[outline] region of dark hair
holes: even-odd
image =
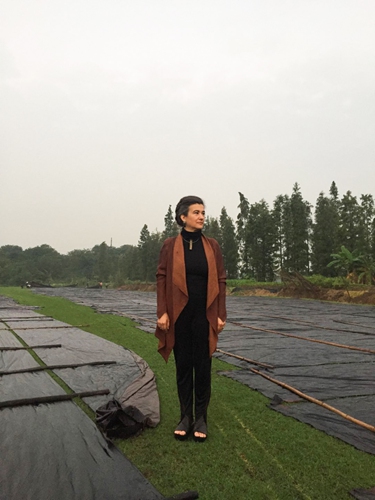
[[[186,216],[188,215],[189,207],[194,204],[200,204],[204,205],[204,204],[203,200],[199,197],[195,196],[186,196],[182,198],[181,199],[176,206],[175,213],[175,219],[178,225],[182,227],[184,227],[184,223],[181,219],[181,215],[185,215]]]

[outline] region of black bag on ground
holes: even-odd
[[[140,434],[146,425],[146,418],[143,413],[133,406],[127,406],[123,408],[117,400],[113,399],[97,409],[96,412],[96,421],[99,427],[101,428],[108,438],[128,438]]]

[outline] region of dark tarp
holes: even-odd
[[[28,321],[21,322],[9,314],[1,311],[0,317],[6,318],[6,324],[16,332],[28,345],[61,344],[61,348],[51,349],[36,349],[37,354],[47,365],[64,364],[78,364],[94,362],[115,362],[109,365],[86,366],[55,371],[74,391],[94,390],[105,385],[112,393],[108,396],[102,396],[88,399],[87,403],[95,410],[98,406],[105,403],[114,397],[120,401],[128,402],[136,406],[140,402],[143,406],[140,410],[150,417],[150,424],[155,426],[159,421],[159,403],[154,376],[147,364],[136,354],[104,339],[83,331],[78,328],[69,327],[65,324],[56,320],[46,322],[43,317],[35,313],[35,319],[31,318],[29,311]],[[4,331],[2,335],[6,334],[14,345],[15,339],[11,333]],[[16,354],[10,351],[2,354],[9,358]],[[127,401],[130,396],[135,398],[136,403]]]
[[[285,415],[293,417],[303,422],[307,422],[314,427],[323,431],[330,435],[337,437],[368,453],[375,454],[375,433],[349,421],[327,409],[315,404],[305,401],[300,403],[291,405],[285,405],[281,404],[274,406],[274,409]],[[324,401],[329,405],[359,420],[367,422],[369,415],[374,413],[375,403],[375,395],[369,396],[331,399]]]
[[[346,349],[325,344],[321,344],[246,328],[248,326],[267,329],[311,339],[315,339],[368,349],[375,351],[375,307],[324,303],[314,301],[282,300],[238,297],[229,299],[229,325],[220,337],[219,349],[272,365],[272,370],[258,369],[266,374],[336,408],[340,411],[370,425],[375,425],[374,405],[375,401],[375,354]],[[275,395],[291,405],[280,404],[272,406],[275,410],[309,424],[354,446],[363,451],[375,454],[375,433],[357,425],[330,411],[310,402],[248,370],[257,366],[219,354],[216,355],[221,358],[244,369],[225,373],[229,377],[239,381],[260,392],[272,400]]]
[[[160,420],[159,400],[154,375],[144,360],[134,353],[118,345],[77,328],[66,328],[66,324],[56,320],[47,323],[37,318],[26,323],[8,320],[7,323],[28,345],[61,344],[62,348],[50,349],[35,349],[38,355],[46,365],[67,364],[76,364],[111,361],[115,364],[93,366],[87,365],[80,367],[59,369],[53,370],[74,392],[88,391],[105,388],[110,389],[110,394],[106,396],[96,396],[83,399],[94,410],[106,403],[113,398],[124,404],[136,406],[149,420],[149,426],[156,426]]]
[[[296,388],[303,384],[303,391],[316,399],[329,399],[336,398],[341,394],[345,394],[345,397],[366,396],[375,395],[374,390],[374,372],[375,368],[374,363],[357,363],[359,362],[348,365],[339,364],[316,366],[277,368],[263,372],[272,377]],[[272,399],[275,394],[285,399],[292,400],[298,399],[298,396],[285,389],[278,386],[262,377],[247,370],[249,363],[243,371],[235,372],[232,377],[261,392],[269,398]]]
[[[35,500],[98,499],[124,499],[131,500],[163,498],[132,464],[114,447],[105,440],[93,422],[73,402],[62,402],[53,404],[1,409],[1,419],[0,494],[1,500],[25,499]],[[37,395],[48,393],[57,394],[59,386],[47,388],[38,379],[38,388],[42,389]],[[47,378],[51,381],[47,374],[37,374],[38,378]],[[35,387],[36,380],[31,380],[31,386]],[[29,375],[22,375],[26,380]],[[26,395],[30,397],[31,391]]]
[[[280,299],[260,297],[227,297],[228,317],[226,329],[220,334],[218,348],[222,350],[274,366],[271,370],[260,369],[265,373],[325,402],[341,411],[370,425],[375,425],[374,405],[375,401],[375,354],[365,353],[250,329],[246,326],[266,329],[331,342],[375,350],[375,308],[371,306],[360,306],[293,299]],[[261,392],[270,399],[276,396],[292,404],[271,404],[275,410],[309,424],[362,450],[375,455],[375,434],[321,407],[302,399],[293,393],[249,371],[250,364],[216,352],[216,356],[244,370],[225,372],[226,375]],[[36,292],[68,298],[75,302],[92,307],[99,312],[122,315],[135,319],[143,330],[152,333],[155,327],[156,311],[156,293],[132,292],[105,290],[95,291],[54,289]],[[372,500],[375,494],[370,491],[357,489],[350,493],[359,500]]]
[[[98,313],[114,314],[135,319],[142,329],[147,332],[152,333],[155,331],[156,321],[156,296],[154,292],[140,292],[122,291],[102,289],[103,290],[93,290],[81,288],[71,289],[56,288],[47,290],[39,289],[32,290],[35,293],[63,297],[76,303],[94,308]]]
[[[29,500],[104,499],[150,500],[164,498],[116,448],[105,440],[96,426],[83,411],[72,402],[51,403],[0,409],[1,424],[0,443],[0,500],[24,499]],[[88,390],[95,388],[116,390],[124,397],[135,382],[145,398],[153,392],[150,388],[154,383],[152,373],[144,362],[138,365],[139,357],[120,347],[77,329],[54,329],[49,330],[19,330],[18,334],[28,342],[35,344],[62,343],[65,347],[53,349],[35,349],[47,361],[86,362],[91,359],[102,360],[111,358],[121,367],[110,373],[87,369],[86,383],[84,382],[85,368],[65,370],[69,373],[65,378],[77,388]],[[6,375],[0,376],[0,402],[65,394],[62,388],[45,372]],[[6,351],[0,349],[0,371],[8,371],[39,366],[26,350]],[[32,310],[15,306],[7,299],[0,298],[0,323],[4,319],[4,324],[20,328],[20,323],[13,320],[29,317],[33,314]],[[21,345],[12,332],[2,329],[0,333],[0,348]],[[102,398],[88,398],[87,402],[94,408],[102,402]],[[150,403],[151,418],[156,414]],[[73,341],[74,337],[78,340],[75,349]],[[105,375],[110,375],[110,384],[106,379]]]
[[[362,306],[293,299],[280,299],[261,297],[237,297],[229,296],[227,301],[228,311],[227,327],[219,336],[219,349],[275,366],[264,373],[282,381],[309,395],[321,400],[370,425],[375,425],[375,414],[373,410],[375,391],[375,354],[365,353],[250,329],[245,326],[256,327],[309,338],[375,350],[375,308],[371,306]],[[277,404],[274,409],[310,424],[351,444],[364,451],[375,453],[374,434],[324,409],[302,399],[289,391],[248,371],[249,364],[217,353],[216,356],[244,370],[228,372],[227,375],[261,392],[271,400],[275,394],[285,401],[296,403],[288,406]],[[151,292],[131,292],[108,290],[99,291],[54,289],[36,292],[63,296],[73,301],[92,307],[101,312],[123,315],[137,319],[144,330],[153,332],[155,327],[156,295]]]
[[[375,487],[368,490],[364,489],[355,489],[350,492],[351,495],[358,500],[375,500]]]

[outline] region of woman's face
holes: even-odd
[[[204,205],[200,204],[194,204],[189,206],[189,210],[187,216],[181,214],[181,218],[185,225],[185,230],[192,232],[202,229],[204,224],[205,216],[205,209]]]

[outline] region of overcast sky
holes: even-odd
[[[336,181],[340,196],[350,189],[357,196],[375,192],[375,0],[45,0],[1,0],[0,5],[0,245],[13,244],[27,248],[46,243],[62,253],[114,240],[112,245],[137,244],[141,228],[146,223],[150,231],[163,230],[165,212],[186,194],[197,194],[205,200],[208,215],[217,217],[224,205],[235,220],[241,191],[251,203],[264,199],[271,205],[278,194],[291,194],[293,183],[299,182],[304,198],[314,205],[320,191],[328,192],[331,181]]]

